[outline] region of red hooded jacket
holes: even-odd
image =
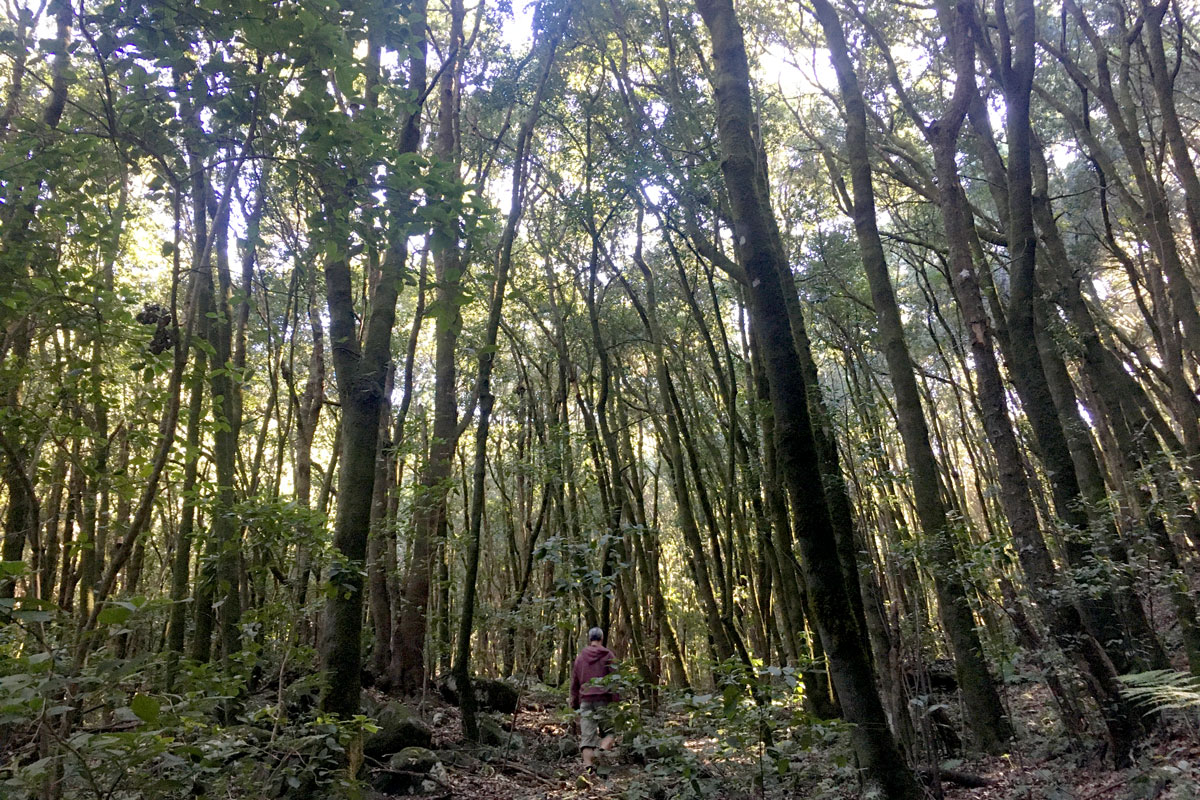
[[[570,701],[572,709],[578,709],[582,700],[605,702],[615,702],[620,698],[616,693],[593,683],[595,679],[602,678],[616,671],[614,664],[615,654],[610,650],[597,642],[592,642],[580,652],[574,663],[572,674],[570,692]]]

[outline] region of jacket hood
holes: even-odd
[[[592,664],[598,663],[607,656],[612,654],[605,646],[595,643],[589,643],[587,647],[582,651],[582,655],[587,663]]]

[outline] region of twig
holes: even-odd
[[[1106,793],[1125,784],[1134,779],[1147,774],[1149,769],[1142,770],[1126,775],[1102,787],[1087,795],[1080,796],[1079,800],[1090,800],[1090,799]]]
[[[534,779],[545,785],[555,785],[554,781],[516,762],[507,759],[496,762],[491,762],[503,769],[523,775]]]

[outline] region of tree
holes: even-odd
[[[775,420],[781,472],[788,489],[808,585],[822,641],[830,662],[831,676],[847,721],[854,725],[854,747],[868,786],[888,797],[916,797],[916,781],[904,762],[888,729],[868,658],[856,631],[841,573],[817,463],[802,374],[792,341],[779,278],[782,247],[767,192],[765,167],[754,139],[747,64],[742,34],[730,2],[700,0],[697,5],[713,39],[718,121],[723,158],[722,166],[734,221],[735,249],[751,283],[751,318],[762,343]]]

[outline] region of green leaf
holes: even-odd
[[[136,694],[130,702],[130,708],[137,717],[149,724],[154,724],[158,719],[161,707],[161,703],[158,699],[142,694]]]
[[[44,623],[49,622],[53,619],[53,615],[48,611],[44,610],[20,608],[13,612],[13,618],[19,622],[30,624],[35,623]]]
[[[101,611],[97,617],[97,622],[103,625],[116,624],[120,624],[126,621],[132,615],[132,610],[123,606],[117,605],[109,605]]]
[[[43,652],[29,656],[26,661],[30,672],[36,673],[45,671],[49,669],[53,666],[53,660],[52,653],[48,652]]]

